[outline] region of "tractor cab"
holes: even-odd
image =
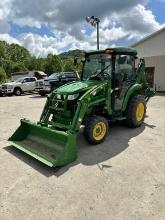
[[[108,81],[108,83],[111,87],[112,94],[113,106],[114,110],[121,110],[123,101],[124,95],[130,86],[135,82],[136,78],[135,64],[135,60],[137,57],[137,51],[131,48],[114,48],[112,49],[107,49],[102,51],[98,51],[90,52],[85,54],[85,62],[84,62],[82,74],[81,79],[83,81],[89,80],[102,81]]]

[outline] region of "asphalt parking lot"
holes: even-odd
[[[135,129],[131,129],[127,128],[122,125],[111,125],[109,135],[104,143],[96,146],[91,146],[87,144],[81,133],[78,138],[78,159],[71,164],[60,169],[54,169],[47,167],[16,149],[11,146],[7,139],[15,130],[19,126],[20,118],[27,118],[37,121],[40,115],[46,99],[35,95],[29,95],[18,97],[1,97],[0,100],[0,201],[0,220],[26,220],[69,219],[73,220],[82,219],[120,220],[124,219],[129,220],[141,220],[146,219],[165,220],[165,95],[156,96],[148,103],[147,116],[142,127]]]

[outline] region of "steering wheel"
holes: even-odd
[[[88,78],[88,81],[90,79],[94,79],[104,81],[106,76],[109,77],[111,76],[107,73],[105,72],[100,72],[98,73],[93,75]]]
[[[90,80],[101,80],[102,81],[103,80],[101,76],[95,75],[91,76],[87,79]]]

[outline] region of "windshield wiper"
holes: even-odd
[[[111,64],[109,64],[109,65],[104,68],[104,69],[99,72],[100,73],[95,74],[97,71],[97,69],[94,73],[94,74],[93,74],[88,78],[98,76],[100,74],[104,72],[107,68],[111,66]]]

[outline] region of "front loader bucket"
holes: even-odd
[[[76,160],[77,155],[76,138],[76,134],[70,134],[66,132],[62,131],[60,131],[50,128],[44,127],[40,125],[31,122],[27,120],[23,119],[20,126],[15,132],[9,139],[12,143],[12,145],[26,153],[30,155],[38,160],[51,167],[56,166],[62,166],[67,164],[75,160]]]

